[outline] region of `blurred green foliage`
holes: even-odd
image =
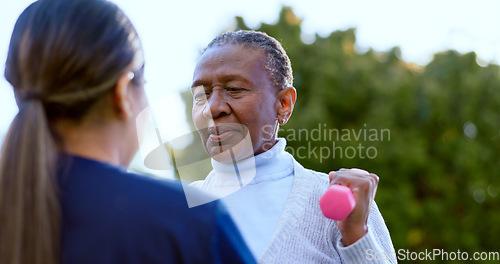
[[[449,252],[468,251],[470,258],[475,251],[500,251],[500,206],[499,202],[500,182],[499,176],[500,164],[497,159],[500,155],[500,70],[498,65],[479,66],[474,53],[460,54],[454,51],[438,53],[428,65],[421,66],[403,61],[398,47],[385,52],[361,51],[356,47],[355,30],[335,31],[325,38],[317,35],[312,43],[303,43],[301,36],[301,22],[289,7],[283,7],[276,25],[264,24],[254,30],[266,32],[280,41],[291,58],[298,97],[293,114],[287,125],[279,132],[279,136],[287,138],[290,153],[305,145],[311,153],[293,154],[304,167],[323,172],[352,167],[362,168],[380,175],[380,181],[376,201],[386,221],[396,249],[406,249],[419,252],[428,249],[442,249]],[[353,158],[352,151],[340,158],[340,152],[320,159],[320,147],[333,148],[331,140],[304,138],[299,139],[296,132],[301,129],[311,131],[318,128],[325,129],[367,131],[389,129],[391,138],[372,140],[337,140],[334,145],[344,150],[362,145],[365,149],[371,147],[371,157],[376,152],[376,157],[369,158],[358,153]],[[236,29],[248,29],[241,17],[236,17]],[[189,117],[191,99],[185,94]]]

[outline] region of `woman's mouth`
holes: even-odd
[[[210,133],[209,136],[210,141],[214,142],[218,142],[222,143],[228,141],[233,135],[237,133],[237,131],[233,130],[227,130],[220,133]]]
[[[237,137],[233,137],[238,134],[244,135],[243,130],[244,127],[240,124],[218,124],[207,128],[208,140],[213,143],[219,145],[228,143],[229,144],[236,144],[239,142],[231,142],[234,141],[240,141],[244,138]],[[234,138],[234,140],[230,139]]]
[[[253,154],[252,146],[247,127],[239,123],[218,123],[206,128],[199,133],[204,139],[204,148],[211,157],[217,157],[222,160],[226,160],[227,157],[230,162],[234,151],[235,155],[239,157],[247,157],[246,152]],[[245,155],[239,153],[243,150]],[[248,147],[251,151],[245,151]],[[230,152],[232,156],[228,156]]]

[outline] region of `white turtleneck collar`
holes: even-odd
[[[221,163],[211,158],[211,163],[213,167],[214,173],[211,178],[211,187],[238,187],[240,188],[248,184],[257,184],[266,181],[274,181],[292,174],[293,170],[293,160],[290,154],[285,152],[286,142],[285,138],[279,138],[276,143],[271,149],[256,156],[234,163]]]

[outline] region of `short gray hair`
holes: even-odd
[[[203,53],[208,49],[214,47],[219,47],[227,44],[242,45],[246,47],[258,48],[261,49],[267,53],[267,60],[264,66],[268,73],[272,84],[281,89],[293,86],[293,79],[291,63],[284,49],[279,41],[263,32],[244,30],[233,32],[227,32],[218,36],[211,41],[204,50]]]

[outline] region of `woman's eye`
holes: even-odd
[[[242,88],[236,87],[228,87],[227,86],[226,91],[233,92],[237,92],[243,90]]]

